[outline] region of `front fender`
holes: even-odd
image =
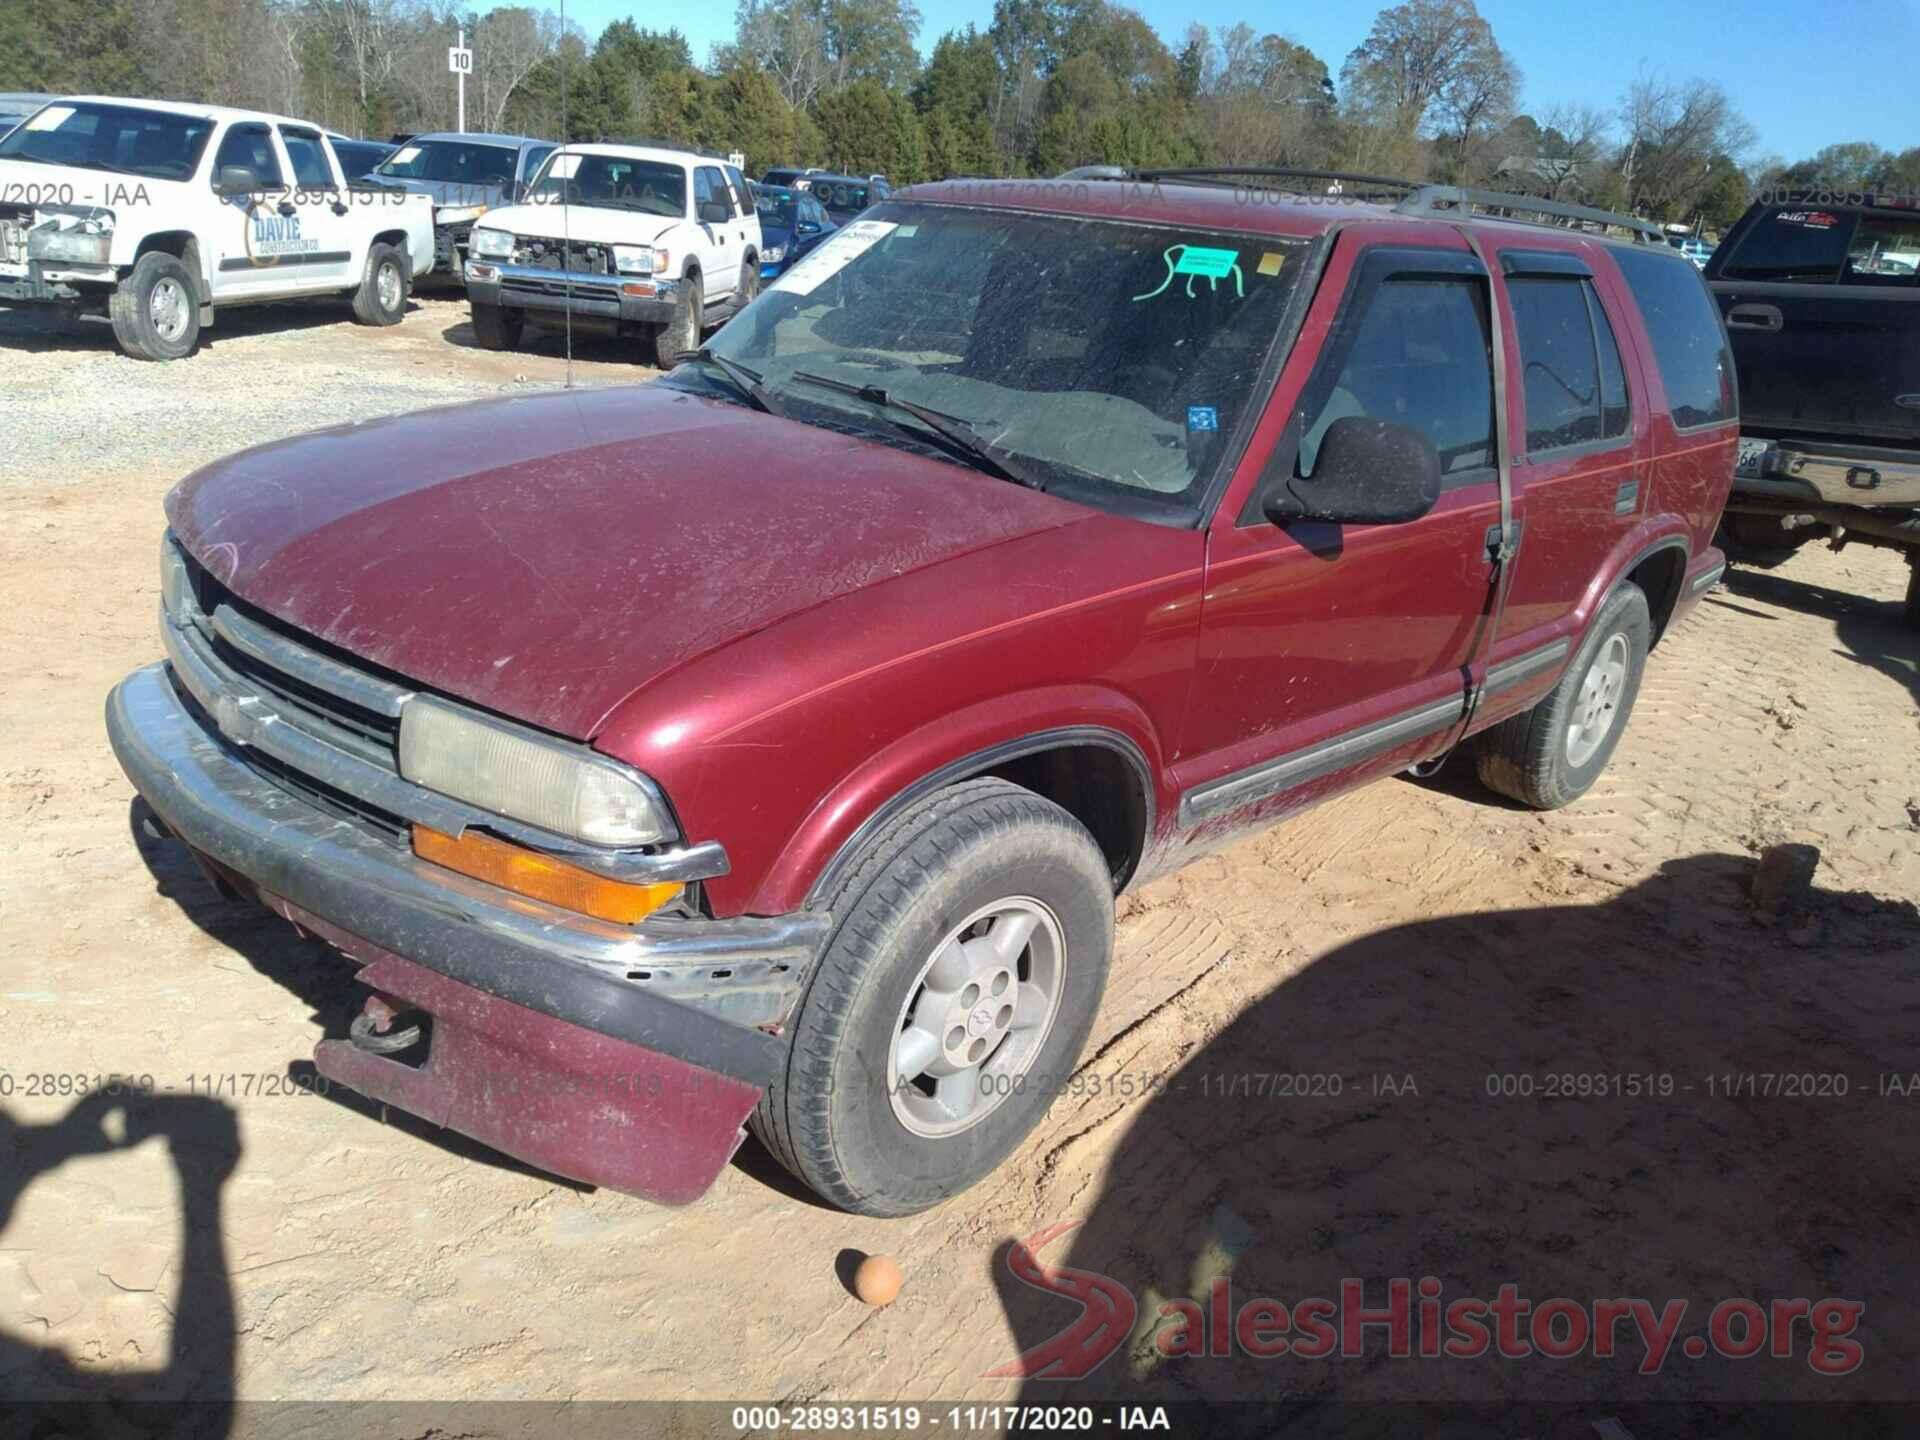
[[[1162,817],[1172,813],[1161,740],[1146,711],[1128,696],[1106,687],[1086,685],[1023,691],[991,699],[942,717],[880,748],[835,786],[787,839],[746,908],[750,914],[781,914],[820,899],[863,839],[905,805],[927,793],[1018,757],[1059,746],[1096,744],[1120,753],[1137,773],[1144,792],[1149,847]]]

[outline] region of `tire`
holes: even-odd
[[[693,272],[680,283],[674,317],[654,333],[655,358],[659,369],[671,369],[699,347],[704,309],[703,292],[699,275]]]
[[[124,353],[137,360],[160,362],[184,358],[194,350],[200,331],[197,286],[194,275],[181,259],[163,252],[149,252],[138,259],[129,275],[116,287],[109,300],[108,311],[116,340]]]
[[[518,345],[522,335],[523,321],[520,316],[512,314],[497,304],[473,301],[471,305],[471,321],[476,343],[482,349],[493,351],[511,350]]]
[[[869,1216],[900,1216],[926,1209],[959,1193],[995,1169],[1033,1129],[1079,1058],[1100,1002],[1113,948],[1112,872],[1088,831],[1054,803],[1008,782],[986,778],[954,785],[911,807],[877,836],[831,902],[838,924],[794,1013],[787,1067],[763,1097],[749,1124],[768,1150],[816,1193],[842,1209]],[[962,1056],[978,1054],[979,1071],[953,1075],[952,1101],[968,1112],[955,1121],[927,1091],[931,1076],[891,1089],[885,1076],[930,1017],[943,1042],[921,1033],[936,1066],[949,1066],[956,1035]],[[941,978],[932,963],[944,955],[961,973]],[[1022,1000],[1033,1006],[1017,1026]],[[1016,919],[1027,929],[1001,930]]]
[[[411,286],[410,268],[405,252],[390,244],[378,243],[370,247],[362,279],[352,296],[353,315],[359,323],[372,326],[391,326],[399,324],[404,317]]]
[[[757,257],[749,256],[743,263],[735,294],[734,307],[734,314],[738,314],[758,296],[760,285],[760,269]]]
[[[1920,552],[1908,551],[1909,577],[1905,598],[1904,615],[1906,626],[1913,630],[1920,630]]]
[[[1638,692],[1651,639],[1651,619],[1646,597],[1636,584],[1622,584],[1605,599],[1577,654],[1555,689],[1529,710],[1490,727],[1476,741],[1477,768],[1483,785],[1535,809],[1557,809],[1581,797],[1603,772],[1624,729]]]
[[[1738,512],[1725,515],[1716,539],[1731,562],[1761,569],[1770,569],[1790,558],[1802,547],[1821,533],[1819,527],[1803,527],[1789,531],[1776,516],[1754,513]]]

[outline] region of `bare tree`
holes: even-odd
[[[1589,105],[1562,103],[1548,109],[1541,120],[1542,132],[1537,155],[1532,157],[1532,173],[1546,191],[1547,198],[1556,199],[1569,194],[1590,195],[1612,121],[1606,111]]]
[[[314,9],[333,34],[344,53],[356,82],[362,132],[372,122],[374,93],[393,74],[396,58],[395,40],[398,26],[394,0],[311,0]]]
[[[1621,107],[1625,137],[1618,168],[1627,204],[1637,212],[1656,216],[1681,212],[1706,192],[1712,180],[1711,169],[1716,154],[1736,159],[1753,144],[1755,132],[1718,85],[1698,77],[1679,83],[1661,75],[1643,74],[1628,90]]]

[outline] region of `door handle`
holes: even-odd
[[[1732,306],[1726,317],[1727,327],[1776,332],[1783,328],[1783,314],[1777,306],[1757,303],[1745,303]]]
[[[283,200],[278,203],[277,208],[279,214],[283,216],[292,216],[297,213],[297,208],[291,201]]]
[[[344,216],[350,213],[350,206],[337,199],[332,202],[332,209],[336,216]]]

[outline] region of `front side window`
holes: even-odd
[[[862,431],[876,439],[967,464],[935,427],[892,402],[905,401],[965,427],[1047,490],[1095,505],[1175,519],[1193,516],[1237,426],[1257,414],[1267,395],[1262,376],[1307,247],[1297,240],[992,209],[890,202],[815,248],[712,341],[713,350],[758,375],[795,419]],[[737,399],[716,370],[689,365],[671,381]]]
[[[239,167],[251,171],[259,187],[264,190],[280,189],[285,185],[268,126],[264,124],[248,123],[232,125],[222,140],[216,156],[214,178],[228,167]]]
[[[695,171],[695,197],[696,211],[710,203],[719,203],[725,206],[731,219],[732,207],[729,200],[725,182],[718,169],[708,166],[702,166]]]
[[[538,173],[541,167],[557,147],[551,146],[536,146],[528,149],[523,157],[522,172],[523,179],[529,179]]]
[[[117,105],[62,101],[44,106],[0,138],[0,159],[24,160],[166,180],[191,179],[215,126],[209,118]]]
[[[1686,260],[1662,250],[1610,247],[1646,325],[1675,426],[1683,430],[1733,419],[1737,411],[1733,362],[1719,313],[1700,273]]]
[[[516,150],[502,146],[450,140],[430,140],[406,143],[374,172],[384,177],[481,186],[501,186],[509,184],[514,178],[517,157]]]
[[[1721,278],[1763,282],[1796,283],[1832,283],[1847,257],[1853,222],[1852,213],[1809,206],[1781,206],[1764,213],[1750,228],[1721,271]]]
[[[1858,223],[1850,245],[1843,280],[1850,284],[1914,286],[1920,271],[1920,216],[1911,218],[1863,215]]]
[[[1312,384],[1299,453],[1300,475],[1310,477],[1322,437],[1336,419],[1360,416],[1403,424],[1428,437],[1439,454],[1443,476],[1460,476],[1493,464],[1492,377],[1484,282],[1477,279],[1420,279],[1388,279],[1361,301],[1365,305],[1332,385]]]
[[[686,171],[676,165],[612,155],[563,151],[555,153],[532,186],[530,198],[533,203],[561,203],[611,209],[626,209],[678,219],[686,214],[687,194]]]
[[[286,149],[298,185],[307,189],[322,189],[331,187],[334,183],[330,167],[318,133],[282,127],[281,133],[282,142]]]

